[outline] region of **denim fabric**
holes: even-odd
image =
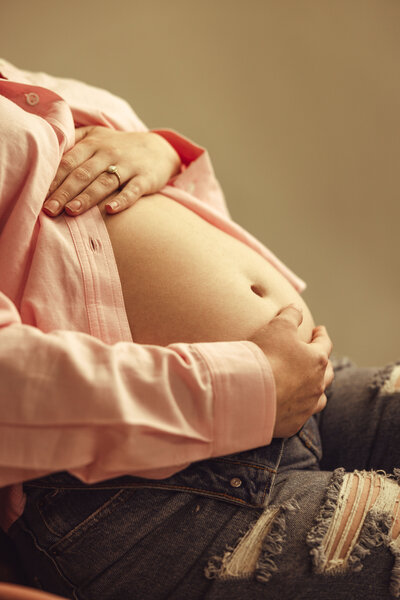
[[[382,460],[385,470],[400,466],[400,449],[397,433],[400,423],[400,394],[381,395],[379,372],[347,366],[339,369],[330,391],[328,406],[320,416],[311,418],[297,435],[287,440],[276,439],[268,446],[220,458],[200,462],[165,480],[146,480],[128,476],[88,486],[66,473],[59,473],[26,484],[27,504],[24,514],[10,530],[32,584],[76,600],[95,600],[222,599],[264,598],[273,599],[390,598],[388,585],[393,559],[386,548],[378,547],[363,559],[363,571],[334,575],[316,574],[311,567],[309,550],[305,541],[319,511],[332,478],[332,470],[340,466],[352,469],[379,468]],[[280,514],[271,545],[267,535],[263,547],[265,561],[256,566],[251,575],[207,578],[207,566],[233,548],[259,519],[266,508],[278,507]]]

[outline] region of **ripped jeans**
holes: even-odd
[[[400,597],[400,495],[396,467],[400,467],[400,365],[379,370],[355,367],[344,362],[336,367],[336,378],[328,391],[328,405],[321,414],[310,419],[298,434],[287,440],[276,439],[268,446],[234,455],[200,462],[166,480],[158,481],[124,477],[88,486],[64,472],[26,483],[27,503],[23,516],[14,524],[9,532],[21,556],[30,584],[75,600],[197,600],[241,600],[245,599],[294,600],[382,599]]]

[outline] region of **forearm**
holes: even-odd
[[[126,343],[108,345],[86,334],[63,331],[45,334],[35,328],[20,324],[16,313],[2,295],[0,338],[0,486],[49,472],[67,469],[88,482],[109,478],[123,473],[155,477],[164,477],[194,461],[217,455],[226,454],[268,442],[272,434],[274,411],[273,383],[267,363],[255,345],[243,342],[215,344],[176,344],[166,348]]]

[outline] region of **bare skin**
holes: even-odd
[[[326,401],[324,391],[333,379],[333,370],[328,358],[333,346],[324,327],[316,327],[307,306],[291,284],[268,262],[241,242],[226,234],[176,202],[158,193],[140,201],[128,210],[111,217],[104,212],[104,202],[100,207],[113,247],[120,276],[127,314],[134,340],[143,343],[166,345],[175,342],[198,342],[240,340],[244,339],[252,341],[260,347],[268,359],[275,377],[277,400],[277,411],[274,437],[289,437],[298,431],[309,417],[324,408]],[[298,307],[284,308],[294,302]]]
[[[329,359],[332,348],[332,343],[325,328],[321,326],[313,328],[311,341],[307,343],[300,338],[299,329],[303,317],[300,309],[292,305],[283,308],[274,319],[258,330],[250,339],[262,349],[269,361],[275,378],[277,401],[277,412],[274,433],[274,437],[290,437],[298,431],[310,416],[323,410],[327,402],[325,390],[333,380],[334,376],[332,365]]]
[[[117,213],[132,205],[145,194],[157,192],[168,182],[171,177],[179,172],[181,165],[180,158],[171,145],[155,132],[128,132],[114,131],[101,126],[80,127],[75,130],[75,146],[64,155],[45,201],[43,209],[49,216],[57,216],[64,210],[71,216],[77,216],[94,206],[117,190],[120,184],[124,186],[122,190],[114,194],[111,200],[105,203],[106,211],[111,214]],[[105,172],[110,165],[118,165],[120,183],[116,175]],[[156,163],[157,169],[153,168]]]
[[[177,170],[176,154],[166,141],[153,133],[150,143],[136,135],[93,128],[89,129],[61,164],[44,209],[50,216],[57,216],[64,208],[72,217],[98,203],[113,246],[133,338],[137,342],[164,345],[177,341],[196,342],[246,339],[258,345],[269,361],[275,379],[277,402],[277,410],[274,437],[288,437],[297,432],[309,417],[324,408],[326,401],[325,390],[334,377],[329,357],[333,345],[324,327],[315,327],[309,310],[297,292],[279,272],[253,250],[208,223],[178,203],[160,194],[153,194],[137,202],[141,195],[160,189]],[[115,191],[119,185],[116,176],[104,172],[109,164],[121,164],[120,147],[117,142],[123,134],[125,169],[120,172],[126,185],[122,192]],[[112,203],[126,192],[118,209],[119,214],[110,216]],[[58,210],[52,214],[49,210],[48,201],[59,200]],[[74,213],[69,208],[73,199],[81,201],[80,209]],[[141,159],[139,170],[134,166],[139,146]],[[150,177],[151,169],[157,164],[157,172]],[[126,193],[129,183],[135,191]],[[113,143],[106,145],[109,134]],[[120,211],[129,204],[129,210]]]

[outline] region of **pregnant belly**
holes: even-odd
[[[299,331],[303,341],[309,341],[314,323],[309,310],[295,289],[270,263],[244,244],[218,229],[182,205],[160,194],[155,194],[141,199],[132,207],[119,214],[110,216],[105,213],[104,203],[100,207],[112,244],[120,277],[127,315],[133,338],[138,343],[165,345],[175,342],[229,341],[248,339],[257,329],[271,320],[283,306],[295,301],[303,307],[304,319]]]

